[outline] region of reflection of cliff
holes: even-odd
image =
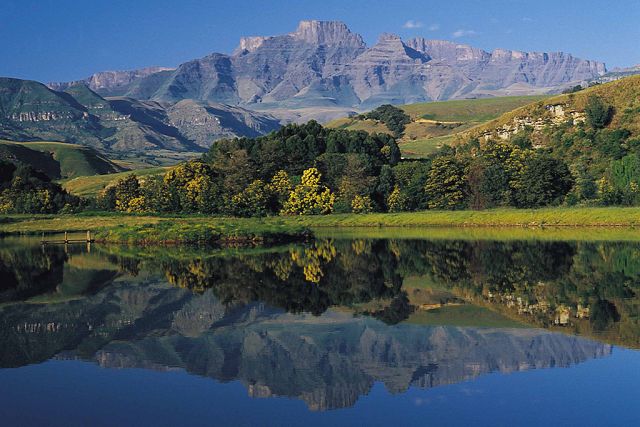
[[[390,326],[369,317],[354,317],[349,313],[330,311],[321,316],[289,314],[269,308],[260,303],[226,306],[220,303],[211,290],[198,294],[149,279],[131,283],[121,279],[93,295],[81,299],[53,304],[16,304],[0,308],[0,328],[1,334],[0,363],[2,367],[23,365],[56,357],[94,360],[106,367],[137,367],[161,370],[179,368],[221,381],[241,380],[253,397],[288,396],[303,399],[312,409],[319,410],[351,406],[379,380],[393,392],[401,392],[410,386],[431,387],[466,380],[488,372],[508,372],[536,368],[566,366],[609,354],[610,346],[540,330],[427,327],[405,324]]]

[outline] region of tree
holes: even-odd
[[[115,204],[115,209],[124,212],[141,212],[144,207],[144,199],[141,200],[142,195],[139,182],[137,176],[134,174],[130,174],[122,178],[116,183],[114,188]]]
[[[406,195],[401,192],[399,187],[396,185],[393,190],[389,195],[387,199],[388,212],[399,212],[407,210],[408,204]]]
[[[585,112],[588,124],[594,129],[601,129],[608,125],[611,119],[613,111],[613,108],[605,103],[599,96],[590,96],[585,107]]]
[[[231,199],[231,207],[230,211],[234,215],[242,217],[254,217],[265,216],[268,212],[271,195],[268,188],[262,180],[255,180],[243,191],[235,195]]]
[[[574,181],[567,166],[563,161],[552,158],[546,154],[535,154],[527,158],[524,162],[523,170],[518,179],[517,190],[515,194],[515,202],[517,207],[526,208],[533,208],[548,205],[555,205],[559,204],[567,193],[571,190]]]
[[[351,208],[353,213],[369,213],[373,211],[373,204],[371,199],[369,196],[365,196],[355,195],[351,203]]]
[[[280,212],[288,198],[293,188],[291,181],[287,172],[283,170],[280,170],[274,174],[268,186],[268,190],[272,197],[272,202],[271,211],[275,213]]]
[[[395,137],[401,137],[405,129],[405,125],[411,122],[410,117],[401,109],[389,104],[385,104],[364,115],[365,118],[381,121],[392,131]]]
[[[193,160],[181,164],[168,171],[164,176],[163,180],[166,188],[169,210],[176,212],[193,212],[212,213],[220,210],[221,204],[220,197],[218,188],[214,181],[215,174],[212,168],[207,164],[200,161]],[[243,187],[238,190],[239,192],[245,188]]]
[[[301,179],[301,183],[293,190],[283,208],[282,213],[292,215],[327,214],[332,212],[335,197],[328,188],[320,184],[321,174],[316,168],[311,168],[304,171]]]
[[[467,186],[465,174],[465,165],[454,157],[447,156],[434,159],[431,165],[425,186],[425,191],[427,198],[428,207],[431,209],[459,209],[464,207],[467,193]]]

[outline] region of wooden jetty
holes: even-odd
[[[60,244],[83,243],[92,243],[95,241],[91,235],[91,231],[87,230],[85,239],[68,239],[68,232],[64,231],[64,239],[60,240],[45,240],[45,235],[46,234],[42,233],[41,245],[56,244]]]

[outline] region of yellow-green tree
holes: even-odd
[[[115,209],[124,212],[141,212],[145,211],[145,200],[142,194],[139,180],[135,174],[131,174],[119,180],[114,186],[115,204]]]
[[[320,184],[321,176],[320,172],[315,168],[311,168],[304,171],[300,182],[290,194],[288,199],[285,203],[282,212],[283,214],[294,215],[328,214],[332,212],[335,199],[335,195],[325,186]]]
[[[287,172],[283,170],[279,170],[274,175],[268,185],[268,191],[272,194],[274,205],[272,208],[274,212],[278,212],[281,210],[288,199],[290,194],[293,189],[293,186]]]
[[[373,211],[373,204],[371,198],[368,196],[355,195],[351,203],[352,213],[369,213]]]
[[[407,210],[408,206],[408,201],[406,196],[401,191],[398,185],[396,185],[390,194],[387,200],[388,212],[399,212]]]
[[[166,208],[171,211],[196,212],[213,212],[218,208],[216,196],[217,194],[216,187],[212,178],[213,172],[210,166],[200,161],[189,161],[176,166],[165,174],[163,179],[166,189],[169,194],[168,200],[169,206]]]
[[[249,184],[243,191],[231,197],[231,211],[233,215],[245,217],[259,216],[263,216],[267,214],[271,197],[268,186],[263,181],[258,179]]]

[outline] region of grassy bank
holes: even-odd
[[[206,217],[170,217],[106,214],[102,215],[16,215],[5,217],[0,223],[0,233],[5,234],[39,235],[43,232],[47,235],[66,232],[70,232],[70,238],[83,238],[85,230],[93,231],[93,237],[100,242],[139,244],[168,244],[191,243],[219,244],[223,246],[246,246],[292,242],[304,239],[310,235],[307,227],[299,224],[285,223],[274,218],[267,221],[259,219],[210,218]]]
[[[169,242],[173,243],[206,241],[253,242],[276,240],[292,240],[305,234],[305,230],[315,230],[318,235],[352,237],[388,237],[425,238],[475,236],[487,236],[511,238],[543,238],[556,234],[568,239],[592,238],[597,239],[605,235],[617,240],[625,240],[635,236],[640,238],[640,231],[633,228],[640,225],[640,208],[549,208],[534,210],[501,209],[482,211],[431,211],[388,214],[340,214],[320,216],[273,217],[267,218],[220,218],[200,216],[141,216],[112,214],[50,215],[11,215],[0,219],[0,234],[29,234],[94,231],[96,238],[104,241],[138,243]],[[555,228],[555,232],[551,233],[544,228]]]

